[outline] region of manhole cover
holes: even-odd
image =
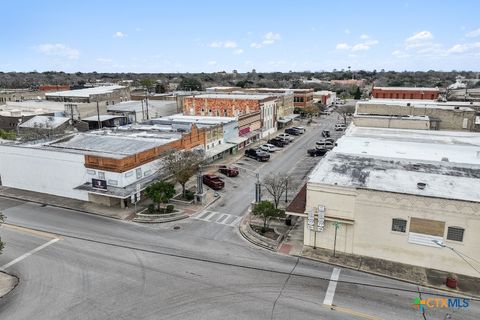
[[[177,225],[172,228],[175,230],[179,230],[180,228],[181,227]]]

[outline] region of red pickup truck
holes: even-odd
[[[232,167],[228,167],[225,165],[220,165],[218,171],[223,174],[224,174],[229,177],[234,177],[239,175],[239,171],[238,168]]]
[[[225,184],[218,176],[211,174],[207,174],[203,175],[203,183],[208,186],[214,190],[219,190],[223,189]]]

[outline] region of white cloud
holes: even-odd
[[[48,44],[41,44],[35,47],[37,51],[43,54],[48,56],[52,56],[65,57],[72,60],[78,59],[80,55],[80,52],[76,49],[71,48],[63,44],[52,44],[46,43]]]
[[[376,39],[372,39],[369,35],[363,34],[359,37],[362,41],[358,43],[351,45],[347,43],[338,43],[336,46],[336,50],[340,50],[347,51],[351,50],[353,52],[361,51],[365,51],[371,49],[371,47],[379,43]]]
[[[350,34],[351,33],[349,29],[345,29],[344,32],[346,34]]]
[[[360,43],[355,45],[350,49],[355,52],[356,51],[365,51],[370,49],[370,46],[363,43]]]
[[[207,63],[209,66],[213,66],[217,64],[217,61],[210,61]]]
[[[227,48],[234,49],[232,48],[237,48],[237,46],[236,42],[232,41],[227,41],[224,43],[224,47]]]
[[[279,33],[268,32],[263,36],[263,40],[259,43],[260,42],[254,42],[250,44],[250,47],[255,48],[261,48],[265,46],[273,44],[278,41],[281,40],[281,37]]]
[[[418,32],[413,35],[405,40],[406,43],[409,44],[413,44],[418,43],[424,41],[431,40],[434,38],[432,33],[429,31],[421,31],[419,32]]]
[[[123,38],[127,36],[128,35],[120,31],[118,31],[114,33],[113,37],[118,38]]]
[[[467,33],[465,36],[471,38],[480,36],[480,28],[475,30],[474,30]]]
[[[242,49],[237,49],[232,52],[236,55],[243,54],[244,52],[244,50]]]
[[[99,62],[105,63],[109,63],[113,61],[112,59],[108,58],[97,58],[96,60]]]
[[[448,53],[465,53],[480,48],[480,42],[475,42],[477,43],[463,44],[457,44],[447,50]]]
[[[336,49],[339,50],[349,50],[350,48],[350,46],[346,43],[340,43],[336,45]]]
[[[216,48],[222,48],[233,49],[238,47],[236,42],[234,41],[229,40],[225,41],[215,41],[209,44],[209,47]]]

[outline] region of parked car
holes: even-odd
[[[205,184],[214,190],[219,190],[223,189],[225,184],[217,175],[211,174],[207,174],[203,175],[203,183]]]
[[[268,144],[271,144],[277,147],[282,148],[287,144],[282,140],[280,139],[270,139],[269,141],[268,139]]]
[[[323,130],[322,133],[322,137],[326,138],[330,137],[330,131],[328,130]]]
[[[285,139],[288,139],[290,142],[294,140],[294,138],[290,135],[286,133],[283,133],[277,136],[278,137]]]
[[[265,144],[260,146],[260,149],[266,152],[274,152],[278,150],[278,147],[274,146],[276,145],[270,144]]]
[[[291,128],[298,130],[300,133],[301,134],[302,134],[306,131],[305,127],[301,126],[295,126]]]
[[[229,177],[234,177],[239,175],[239,169],[235,167],[228,167],[225,165],[221,165],[218,170],[220,173],[224,174]]]
[[[285,133],[292,135],[297,136],[301,134],[299,130],[292,128],[287,128],[286,130],[285,128]]]
[[[344,124],[336,124],[335,127],[335,131],[344,131],[346,129],[346,125]]]
[[[320,156],[324,156],[329,150],[325,148],[320,148],[316,147],[318,148],[310,149],[307,152],[310,156],[315,157]]]
[[[266,152],[259,149],[247,149],[245,152],[245,156],[256,159],[258,161],[267,161],[270,159],[270,155]]]
[[[277,137],[274,138],[274,139],[282,142],[283,143],[285,144],[283,145],[287,145],[292,141],[289,138],[277,136]]]
[[[322,139],[327,142],[332,142],[330,143],[335,144],[335,140],[332,138],[324,138],[326,139]]]
[[[326,149],[330,150],[334,148],[334,143],[330,142],[332,141],[321,140],[316,142],[316,148],[321,149]]]

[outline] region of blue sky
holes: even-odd
[[[480,1],[445,0],[427,1],[341,1],[300,0],[252,1],[141,1],[88,1],[42,1],[2,0],[0,26],[0,71],[45,71],[50,70],[70,72],[209,72],[235,69],[242,73],[254,68],[258,71],[313,71],[338,69],[395,70],[480,70]]]

